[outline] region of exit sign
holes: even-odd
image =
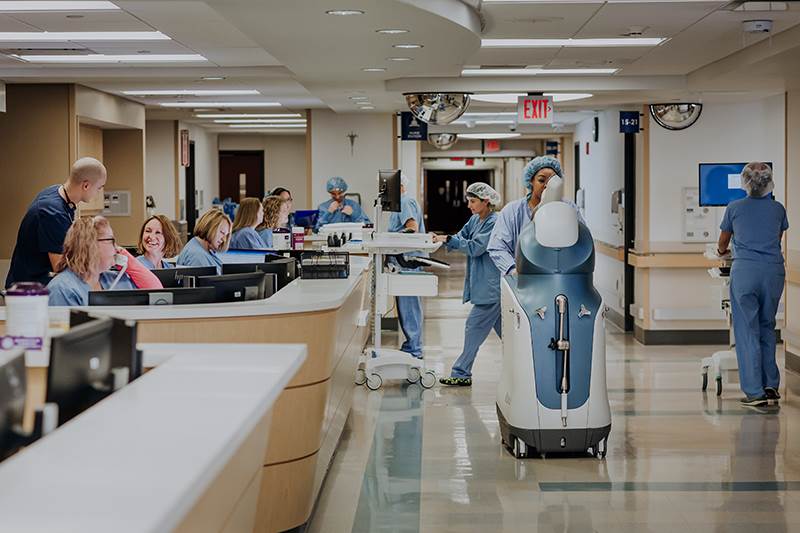
[[[516,121],[520,124],[552,124],[554,120],[553,98],[549,96],[521,96],[518,99],[517,110],[518,116]]]

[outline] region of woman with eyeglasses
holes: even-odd
[[[123,248],[117,247],[111,226],[108,220],[100,215],[92,218],[84,217],[74,221],[67,233],[64,244],[64,253],[57,267],[57,274],[48,284],[50,306],[87,306],[89,291],[147,288],[161,288],[161,283],[152,273]],[[125,273],[121,271],[122,263],[127,262]]]

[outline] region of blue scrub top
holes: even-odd
[[[515,266],[515,256],[518,237],[524,228],[530,223],[533,216],[528,197],[524,197],[507,204],[501,211],[496,220],[488,245],[488,253],[502,275],[507,275]],[[574,208],[581,223],[587,225],[574,202],[564,201]]]
[[[62,254],[65,236],[74,219],[75,210],[58,193],[60,185],[53,185],[40,192],[29,206],[20,224],[16,244],[12,255],[10,267],[5,284],[6,288],[18,281],[36,281],[45,285],[50,281],[49,274],[52,268],[48,253]]]
[[[411,219],[415,220],[419,226],[418,233],[425,233],[425,226],[422,211],[419,205],[414,198],[404,194],[401,197],[400,205],[401,209],[399,213],[393,212],[390,214],[387,232],[401,232],[405,227],[406,222]],[[404,256],[413,257],[418,256],[427,257],[427,253],[420,251],[403,253]]]
[[[257,250],[268,249],[268,247],[254,228],[249,227],[245,227],[237,230],[231,235],[230,248],[237,249],[253,249]]]
[[[159,269],[163,269],[176,268],[172,264],[162,259],[161,263],[158,267],[154,266],[152,262],[144,255],[140,255],[136,257],[139,262],[149,270]]]
[[[754,198],[749,196],[730,203],[726,209],[719,229],[723,231],[732,233],[734,259],[741,259],[781,265],[784,261],[781,248],[781,234],[789,228],[786,210],[781,203],[767,196],[759,198]]]
[[[274,244],[273,243],[273,230],[270,228],[265,228],[257,232],[260,237],[268,249],[273,249]]]
[[[178,266],[190,266],[194,267],[211,266],[216,267],[218,276],[222,271],[222,260],[216,252],[212,251],[207,251],[200,242],[199,237],[193,237],[183,248],[176,261]]]
[[[498,215],[492,211],[483,221],[477,214],[472,216],[461,230],[450,238],[446,245],[447,250],[460,251],[466,254],[468,258],[463,295],[463,301],[481,305],[496,303],[500,301],[500,273],[487,251],[490,236],[495,225]]]
[[[340,209],[332,213],[327,210],[334,201],[332,198],[322,203],[318,206],[319,214],[317,222],[314,231],[317,232],[321,226],[333,223],[357,223],[355,222],[369,223],[370,221],[368,217],[364,212],[358,203],[351,199],[345,198]],[[354,212],[350,215],[343,214],[342,209],[347,206],[351,207]]]
[[[47,286],[49,293],[49,306],[85,306],[89,305],[88,299],[91,288],[86,282],[70,269],[66,269],[54,277]],[[108,290],[118,273],[114,271],[107,271],[100,274],[100,284],[103,290]],[[124,274],[113,290],[132,290],[137,288],[128,274]]]

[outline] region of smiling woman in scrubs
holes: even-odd
[[[181,246],[180,239],[174,227],[168,218],[163,215],[153,215],[145,221],[141,229],[137,247],[140,255],[135,258],[148,269],[156,269],[175,268],[172,264],[166,261],[164,257],[175,257],[180,251]]]
[[[261,202],[256,198],[246,198],[241,201],[233,223],[233,233],[230,240],[230,247],[237,249],[253,249],[258,250],[269,248],[263,240],[257,232],[255,228],[259,226],[263,221],[264,215],[264,210]]]
[[[478,351],[492,329],[501,337],[500,288],[500,273],[487,253],[487,245],[497,217],[494,210],[501,202],[500,194],[487,184],[478,182],[469,186],[466,192],[467,202],[472,215],[466,224],[457,234],[450,236],[438,235],[434,237],[434,242],[445,242],[447,249],[465,253],[468,258],[463,294],[463,303],[471,302],[473,306],[466,321],[464,345],[462,352],[453,365],[450,377],[439,379],[440,383],[447,385],[471,386],[472,382],[471,370]]]
[[[762,406],[779,400],[780,375],[775,356],[776,347],[775,318],[784,286],[785,272],[781,244],[783,233],[789,227],[785,207],[769,195],[774,187],[771,168],[766,163],[752,162],[745,166],[741,174],[742,186],[748,194],[745,198],[731,202],[727,207],[723,218],[717,252],[721,256],[729,253],[729,243],[733,241],[733,263],[730,275],[730,290],[731,308],[741,388],[745,395],[741,402],[744,406]]]
[[[222,260],[218,254],[228,249],[232,224],[230,218],[220,209],[212,208],[201,216],[196,224],[193,237],[184,247],[177,259],[177,265],[182,266],[215,266],[219,275],[222,270]]]

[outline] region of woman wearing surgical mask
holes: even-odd
[[[745,395],[741,402],[744,406],[762,406],[779,400],[780,375],[775,356],[776,349],[775,318],[784,287],[785,273],[781,244],[783,234],[789,227],[785,207],[769,195],[774,187],[770,165],[759,162],[752,162],[745,166],[741,174],[742,186],[748,194],[745,198],[731,202],[726,208],[722,223],[717,252],[721,256],[728,254],[731,240],[733,241],[733,262],[730,274],[730,301],[741,388]]]
[[[177,259],[177,265],[182,266],[215,266],[219,275],[222,270],[222,259],[218,254],[228,249],[232,224],[230,218],[220,209],[212,208],[201,216],[197,222],[194,231],[194,236],[184,247]]]
[[[153,215],[145,221],[140,232],[137,248],[141,255],[135,258],[149,270],[158,269],[175,268],[172,264],[166,261],[166,257],[174,257],[180,252],[181,246],[180,238],[169,219],[163,215]]]
[[[269,249],[273,249],[273,231],[280,228],[285,228],[289,220],[290,202],[285,200],[280,196],[268,196],[263,201],[263,222],[255,229]]]
[[[497,217],[494,211],[501,201],[500,194],[487,184],[478,182],[469,186],[466,192],[467,202],[472,215],[466,224],[457,234],[450,236],[434,236],[434,242],[445,242],[448,250],[464,252],[468,259],[463,294],[463,303],[471,302],[473,305],[465,325],[465,336],[463,350],[453,365],[450,377],[439,379],[440,383],[447,385],[464,386],[471,386],[472,382],[471,370],[479,349],[492,329],[501,337],[500,288],[500,273],[487,253],[487,245]]]
[[[542,196],[549,185],[555,180],[559,188],[563,183],[561,179],[562,168],[558,160],[549,156],[541,156],[533,159],[528,163],[523,171],[523,184],[529,191],[526,197],[510,202],[503,208],[498,217],[491,235],[488,246],[489,255],[502,275],[515,273],[515,255],[517,241],[522,230],[532,219],[534,211],[542,203]],[[584,223],[578,212],[579,219]]]
[[[264,210],[260,201],[255,198],[246,198],[241,201],[233,223],[233,232],[230,242],[231,247],[237,249],[268,249],[268,246],[259,235],[256,229],[263,221],[264,217]]]

